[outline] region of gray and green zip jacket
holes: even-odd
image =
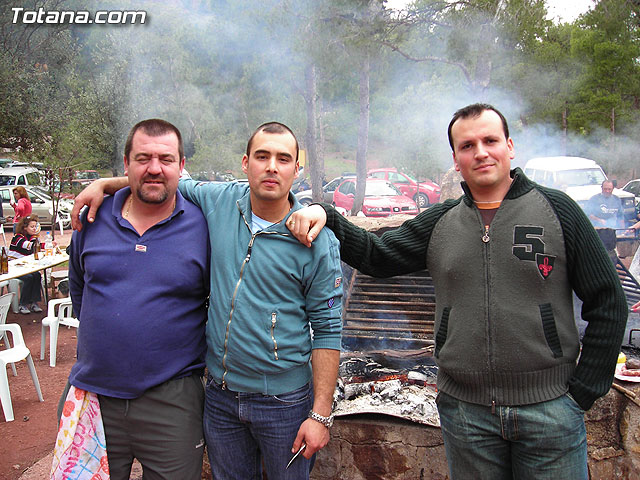
[[[610,388],[629,310],[616,271],[598,236],[580,207],[563,192],[542,187],[529,180],[519,168],[511,172],[514,181],[489,227],[485,227],[466,184],[463,197],[436,205],[379,238],[351,224],[328,205],[323,205],[327,214],[327,224],[340,240],[342,260],[368,275],[384,277],[428,269],[433,277],[436,292],[435,357],[439,367],[437,385],[440,390],[463,401],[485,405],[525,405],[550,400],[569,392],[585,411]],[[579,337],[573,314],[572,289],[583,302],[582,318],[588,322],[581,353]]]
[[[285,226],[286,219],[255,234],[251,233],[251,211],[249,185],[233,182],[221,184],[183,180],[178,184],[182,195],[200,207],[207,219],[211,248],[211,290],[206,331],[207,344],[206,365],[214,380],[232,391],[261,393],[275,395],[292,391],[308,383],[311,378],[310,355],[315,348],[341,350],[341,322],[342,278],[338,243],[334,235],[328,230],[318,237],[319,243],[310,249],[300,244]],[[289,198],[293,205],[292,211],[302,207],[291,193]]]

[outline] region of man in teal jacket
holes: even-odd
[[[262,461],[270,479],[303,479],[309,477],[313,455],[328,442],[333,396],[336,382],[341,342],[341,317],[342,277],[337,240],[330,231],[322,232],[311,250],[297,241],[285,226],[286,219],[301,206],[289,191],[298,171],[298,143],[290,128],[272,121],[259,127],[249,141],[241,164],[250,184],[180,181],[179,191],[203,210],[208,223],[211,246],[211,291],[207,332],[207,365],[209,376],[207,384],[204,426],[208,452],[214,479],[262,479]],[[110,193],[121,186],[120,179],[109,179],[95,183],[76,199],[76,209],[90,202],[89,222],[93,216],[104,187]],[[304,445],[302,456],[286,468],[291,456]]]
[[[435,355],[438,366],[438,409],[452,479],[558,478],[587,479],[587,446],[583,412],[610,389],[628,310],[616,271],[596,233],[580,207],[562,192],[540,186],[528,180],[520,169],[509,170],[515,152],[504,116],[491,105],[473,104],[456,112],[448,128],[455,167],[463,177],[464,196],[432,207],[379,238],[352,225],[327,205],[313,206],[291,216],[292,230],[308,245],[325,220],[341,242],[342,260],[367,274],[384,277],[428,268],[434,281],[436,294]],[[583,301],[582,318],[589,322],[581,347],[573,314],[572,289]],[[321,221],[309,231],[309,222]]]

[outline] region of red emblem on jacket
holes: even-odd
[[[536,254],[536,262],[538,270],[541,275],[544,279],[548,278],[553,270],[554,266],[555,256],[542,254]]]

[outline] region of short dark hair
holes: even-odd
[[[247,144],[246,152],[246,156],[249,157],[250,156],[251,146],[255,136],[259,133],[263,131],[267,133],[276,134],[283,134],[290,133],[293,137],[295,141],[296,151],[296,156],[295,160],[298,161],[299,151],[299,146],[298,141],[295,135],[291,129],[287,126],[281,123],[277,122],[268,122],[259,126],[254,132],[251,136]]]
[[[184,157],[184,147],[182,137],[179,129],[169,122],[165,121],[165,120],[153,118],[138,122],[130,131],[126,140],[124,154],[128,160],[132,147],[132,141],[135,134],[138,130],[140,130],[153,137],[161,136],[170,133],[175,133],[178,139],[179,161]]]
[[[452,136],[452,126],[458,119],[463,118],[476,117],[480,116],[483,112],[488,110],[493,111],[500,117],[503,126],[503,130],[505,135],[505,139],[509,139],[509,130],[506,119],[502,113],[490,104],[479,103],[475,103],[462,108],[456,111],[448,127],[448,141],[453,152],[454,148]]]
[[[601,183],[601,187],[605,187],[603,186],[608,183],[608,184],[612,184],[610,185],[615,188],[614,186],[614,182],[611,180],[607,179],[605,180]]]

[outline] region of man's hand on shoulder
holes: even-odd
[[[74,230],[81,231],[82,227],[82,223],[80,219],[80,213],[83,207],[88,206],[87,221],[91,223],[95,220],[96,212],[102,203],[105,194],[112,194],[123,187],[128,185],[128,179],[125,177],[115,177],[98,179],[89,185],[78,195],[74,198],[74,206],[71,213],[72,226]]]
[[[309,247],[327,222],[327,218],[325,210],[319,205],[312,205],[296,211],[290,216],[286,223],[287,227],[296,238],[303,244]]]

